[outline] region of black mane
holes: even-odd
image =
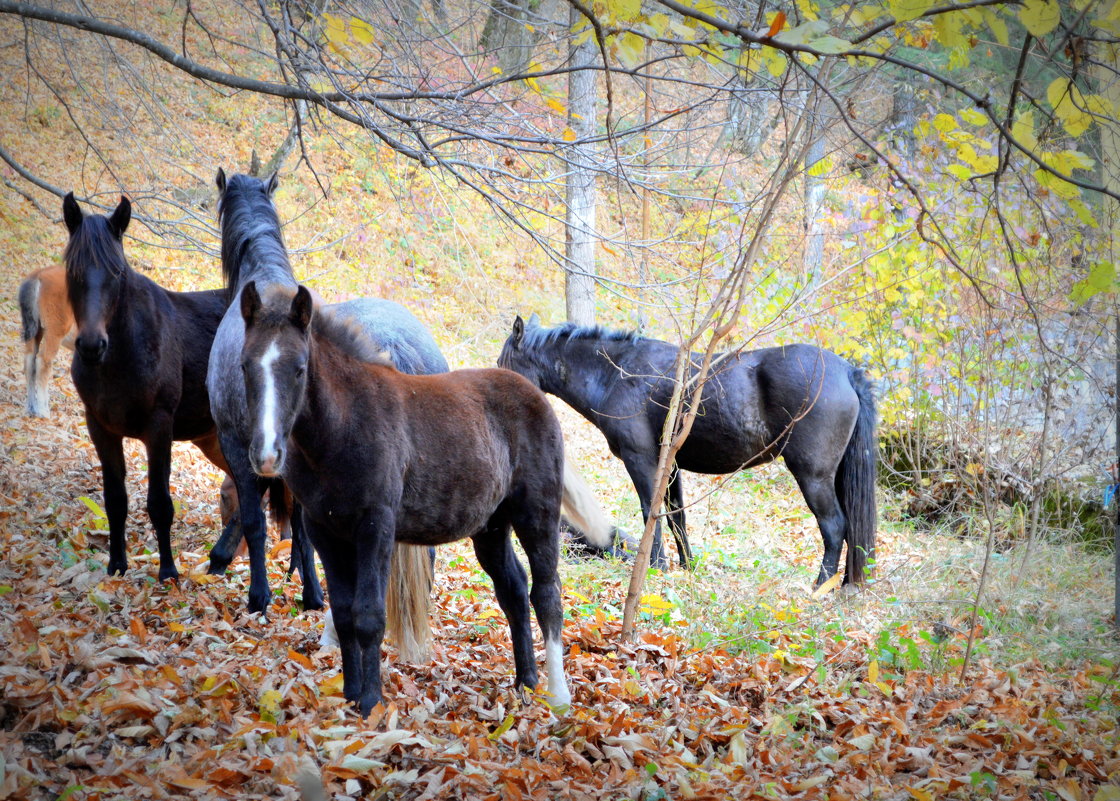
[[[531,351],[542,346],[562,341],[585,340],[593,340],[627,342],[634,343],[644,338],[636,332],[611,330],[600,326],[580,326],[570,322],[566,322],[550,328],[539,326],[525,327],[521,346]]]
[[[359,320],[347,314],[334,313],[328,308],[317,304],[312,319],[311,328],[314,335],[339,349],[349,356],[364,362],[396,367],[389,352],[378,346]],[[272,325],[285,322],[288,317],[292,300],[297,292],[293,288],[272,286],[265,290],[259,319],[262,323]]]
[[[103,270],[119,278],[130,271],[121,241],[110,231],[108,218],[102,215],[87,215],[71,235],[64,251],[64,261],[68,279],[80,281],[88,270]]]
[[[240,286],[243,277],[267,272],[270,265],[278,266],[284,275],[290,278],[292,271],[282,236],[279,218],[265,183],[259,179],[244,175],[232,175],[219,199],[219,220],[222,232],[222,270],[228,291],[233,292]]]

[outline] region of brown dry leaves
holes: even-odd
[[[3,305],[4,337],[0,370],[0,799],[327,798],[489,799],[618,798],[1059,798],[1068,801],[1119,798],[1115,678],[1089,667],[1055,676],[1030,663],[1006,671],[979,664],[964,687],[949,676],[912,671],[899,681],[868,673],[869,634],[850,630],[826,652],[826,681],[810,658],[690,650],[675,627],[647,624],[638,643],[622,644],[617,619],[575,610],[564,631],[575,703],[568,714],[556,716],[540,698],[524,704],[511,692],[512,662],[505,623],[467,548],[448,549],[438,564],[435,656],[429,665],[400,665],[386,647],[385,706],[362,722],[342,702],[338,651],[318,648],[322,614],[296,615],[298,586],[284,580],[282,547],[273,554],[271,584],[280,590],[267,623],[244,614],[247,567],[240,561],[226,579],[205,577],[206,549],[217,531],[218,476],[187,446],[177,446],[171,487],[181,507],[173,530],[182,582],[159,586],[144,506],[144,468],[139,447],[130,448],[130,573],[113,580],[105,576],[105,538],[80,496],[101,499],[98,466],[62,365],[51,387],[56,419],[44,423],[24,418],[15,303]],[[602,582],[596,598],[568,598],[570,607],[617,603],[623,590],[616,580]],[[773,646],[786,649],[791,635],[779,631]],[[7,286],[15,287],[19,275],[5,266]]]

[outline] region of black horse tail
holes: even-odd
[[[281,478],[268,479],[268,511],[272,522],[280,534],[281,539],[288,539],[291,534],[291,517],[293,512],[294,498]]]
[[[859,409],[855,426],[839,466],[836,479],[836,490],[842,510],[847,520],[846,537],[847,546],[845,583],[863,583],[869,562],[875,557],[877,514],[875,488],[878,452],[876,429],[876,411],[873,387],[863,370],[853,368],[849,375],[849,380],[859,399]]]
[[[42,328],[39,306],[40,281],[36,275],[22,282],[19,288],[18,296],[21,318],[21,336],[24,343],[30,342],[38,336]]]

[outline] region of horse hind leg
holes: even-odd
[[[821,566],[814,588],[819,587],[837,572],[844,541],[847,522],[840,505],[835,489],[834,471],[829,474],[802,468],[797,462],[791,463],[787,455],[787,463],[796,480],[808,506],[816,518],[821,534],[824,546],[824,554]]]
[[[559,561],[558,508],[541,503],[516,515],[513,520],[514,528],[528,559],[532,578],[531,600],[544,640],[546,673],[549,693],[555,706],[569,706],[572,698],[564,670],[562,637],[563,613],[558,565]]]
[[[686,517],[683,496],[683,481],[677,464],[672,464],[666,495],[668,523],[675,541],[682,566],[686,569],[693,569],[693,556],[686,532]]]
[[[524,569],[515,554],[510,537],[510,523],[500,510],[488,522],[486,528],[472,537],[475,553],[483,570],[491,577],[499,605],[506,617],[510,628],[515,667],[515,686],[535,689],[538,679],[531,632],[528,579]]]

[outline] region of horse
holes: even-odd
[[[227,307],[213,342],[206,379],[219,438],[240,498],[260,497],[260,485],[247,457],[250,435],[240,354],[244,339],[244,323],[239,310],[239,295],[247,281],[293,288],[297,286],[282,237],[278,216],[272,198],[278,184],[276,173],[264,180],[238,173],[228,178],[220,168],[217,177],[222,269],[226,285]],[[366,298],[339,304],[328,316],[345,318],[358,327],[368,327],[384,344],[393,357],[418,369],[442,371],[448,368],[429,333],[409,312],[391,301]],[[264,569],[264,518],[257,503],[241,504],[240,526],[249,550],[251,582],[249,593],[249,611],[264,612],[270,600]],[[403,594],[392,608],[424,608],[422,588],[430,584],[431,562],[419,549],[402,549],[393,568],[394,585]],[[240,535],[227,529],[210,553],[209,573],[223,573],[235,554]],[[418,630],[402,634],[402,639],[423,641],[429,635]]]
[[[147,510],[160,547],[160,581],[179,578],[170,544],[170,528],[175,513],[169,489],[172,440],[190,440],[216,465],[225,470],[209,409],[204,380],[208,347],[224,311],[224,294],[218,291],[181,293],[168,291],[130,268],[124,253],[122,238],[131,218],[131,203],[123,196],[111,216],[84,214],[71,192],[63,200],[63,214],[69,237],[64,256],[66,292],[76,325],[75,349],[70,375],[85,409],[87,428],[101,464],[106,511],[110,534],[108,572],[112,575],[126,572],[125,529],[128,502],[125,481],[126,467],[122,444],[125,436],[143,441],[148,455],[148,487]]]
[[[319,313],[336,317],[341,325],[355,326],[373,341],[379,351],[403,372],[419,375],[447,372],[450,367],[430,332],[411,312],[396,302],[378,298],[359,298],[318,307]],[[402,661],[419,661],[426,657],[431,632],[428,620],[435,551],[429,548],[426,569],[421,563],[424,554],[418,549],[408,546],[394,552],[390,573],[392,579],[386,605],[388,611],[387,632],[396,644]],[[237,527],[225,529],[229,533],[214,549],[234,553],[241,537],[239,506],[232,478],[223,484],[222,507],[223,519],[235,522]],[[323,623],[327,630],[333,629],[329,609]]]
[[[560,506],[563,487],[563,441],[558,421],[545,396],[520,376],[494,368],[418,376],[398,372],[357,327],[342,325],[332,316],[317,314],[305,287],[265,286],[262,292],[249,280],[238,295],[244,334],[240,357],[251,436],[248,455],[258,475],[283,476],[303,508],[306,528],[323,562],[342,651],[344,695],[365,718],[381,698],[380,649],[385,623],[384,601],[389,560],[396,544],[437,545],[471,537],[479,562],[493,580],[498,600],[510,624],[517,688],[534,688],[538,680],[529,615],[530,599],[544,638],[548,690],[557,706],[572,702],[563,668],[561,595],[558,575]],[[524,548],[532,576],[532,592],[510,542],[511,527]]]
[[[34,271],[20,284],[18,298],[21,316],[21,336],[25,349],[24,369],[27,386],[27,415],[34,417],[48,417],[50,412],[49,393],[51,366],[60,346],[72,350],[74,335],[74,316],[67,297],[65,266],[60,263]]]
[[[102,466],[106,510],[110,531],[109,574],[122,574],[128,569],[125,548],[126,495],[123,437],[143,440],[148,454],[148,511],[160,548],[159,580],[173,580],[179,576],[169,542],[174,509],[169,490],[171,441],[191,440],[213,464],[229,474],[219,444],[204,381],[211,344],[226,306],[226,291],[171,292],[131,269],[124,254],[122,237],[131,219],[131,204],[124,196],[111,216],[84,215],[71,192],[63,201],[63,213],[70,237],[64,254],[66,297],[75,317],[77,334],[70,374],[85,408],[88,429]],[[304,581],[304,606],[321,608],[322,597],[306,538],[296,537],[293,546],[293,567],[298,566]],[[278,491],[271,495],[271,510],[280,529],[287,529],[291,508]]]
[[[722,475],[783,458],[819,525],[825,552],[815,586],[819,586],[837,572],[843,545],[848,544],[844,584],[861,583],[875,549],[876,509],[874,485],[877,454],[875,402],[871,385],[863,371],[831,352],[805,343],[718,355],[704,384],[694,424],[672,464],[665,502],[682,564],[691,568],[691,553],[686,534],[681,470]],[[677,346],[631,333],[565,324],[545,329],[534,314],[527,324],[517,316],[497,363],[526,377],[539,388],[564,400],[602,432],[612,453],[623,461],[639,497],[644,520],[655,510],[652,498],[661,436],[673,387]],[[667,567],[657,520],[651,556],[653,565]],[[693,353],[691,375],[696,376],[700,357]]]

